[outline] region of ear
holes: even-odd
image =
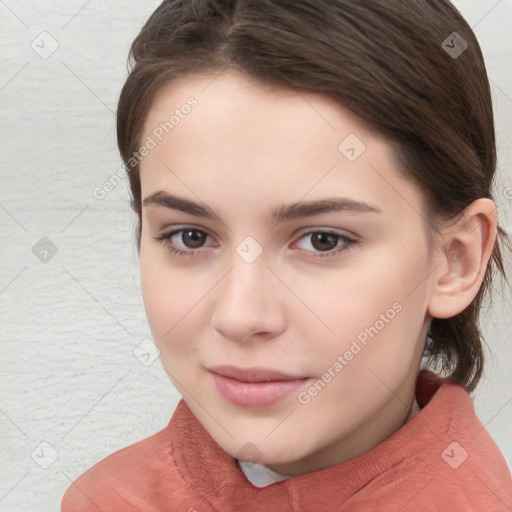
[[[495,246],[497,234],[497,216],[496,207],[493,201],[484,197],[475,201],[465,209],[459,221],[442,231],[439,241],[439,248],[436,254],[435,270],[433,274],[432,289],[428,304],[428,312],[431,317],[438,318],[450,318],[463,311],[472,301],[480,289],[487,267]]]

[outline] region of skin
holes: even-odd
[[[411,415],[416,379],[431,316],[452,316],[466,307],[478,290],[495,239],[496,220],[493,202],[483,199],[474,203],[459,223],[452,223],[440,234],[434,247],[430,246],[422,192],[396,169],[390,143],[368,130],[360,120],[328,97],[310,92],[271,88],[228,69],[219,75],[194,75],[172,82],[159,91],[146,119],[142,141],[192,95],[199,104],[143,158],[140,167],[143,200],[160,190],[210,207],[222,220],[208,219],[151,202],[143,206],[140,260],[143,296],[149,324],[165,370],[199,421],[220,446],[234,457],[250,443],[256,447],[254,458],[280,474],[299,475],[336,465],[372,449],[403,425]],[[357,335],[372,325],[395,304],[402,309],[306,404],[300,402],[295,392],[273,406],[253,410],[233,405],[217,391],[208,368],[226,363],[245,369],[261,367],[309,378],[302,389],[307,390],[346,352]],[[270,212],[280,205],[342,196],[377,207],[379,211],[334,211],[277,222],[269,220]],[[367,147],[354,162],[349,161],[337,147],[350,134],[355,134]],[[251,264],[237,254],[237,246],[250,235],[263,250]],[[200,241],[181,232],[163,241],[156,240],[178,228],[199,230]],[[320,244],[310,235],[327,231],[340,235]],[[172,245],[188,255],[172,254]]]

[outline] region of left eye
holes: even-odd
[[[303,235],[299,240],[308,240],[307,245],[313,246],[313,257],[328,257],[336,255],[345,250],[351,245],[356,242],[352,239],[339,233],[327,231],[311,231]],[[305,250],[310,250],[306,248]]]

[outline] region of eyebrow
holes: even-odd
[[[359,201],[347,198],[337,197],[310,201],[293,203],[279,206],[271,211],[270,220],[275,222],[279,222],[326,213],[340,211],[351,211],[380,213],[382,211],[378,207]],[[166,208],[178,210],[195,216],[222,222],[220,216],[213,211],[210,207],[168,193],[163,191],[157,191],[145,198],[142,202],[143,206],[154,205],[164,206]]]

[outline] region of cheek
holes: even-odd
[[[141,244],[140,263],[142,294],[147,318],[152,334],[154,342],[160,350],[162,362],[166,368],[175,367],[181,356],[188,357],[197,350],[197,346],[201,338],[200,331],[205,331],[201,319],[209,318],[204,309],[206,303],[205,296],[215,281],[214,277],[207,274],[201,277],[200,272],[193,272],[189,269],[177,269],[175,265],[170,264],[169,256],[159,247],[155,249]]]
[[[164,339],[170,338],[181,320],[186,314],[187,309],[190,309],[189,303],[193,300],[194,290],[184,282],[181,273],[175,269],[170,268],[163,255],[164,251],[160,250],[154,250],[150,247],[146,247],[143,242],[141,246],[140,263],[142,293],[146,314],[155,342],[161,348]]]
[[[408,252],[388,249],[374,255],[373,261],[361,261],[347,271],[333,272],[329,279],[325,279],[317,289],[322,291],[313,296],[307,294],[307,283],[303,283],[302,295],[317,298],[309,304],[331,331],[321,336],[317,346],[322,348],[314,354],[318,368],[331,366],[339,355],[347,354],[348,366],[363,370],[372,367],[382,367],[387,375],[401,367],[406,372],[415,352],[420,332],[425,320],[426,306],[426,287],[420,284],[428,272],[428,262],[420,255]]]
[[[378,320],[380,315],[384,313],[397,302],[403,303],[406,299],[406,294],[411,288],[409,284],[410,274],[405,264],[398,269],[390,268],[394,260],[393,255],[377,254],[371,261],[362,260],[346,269],[334,270],[318,285],[316,293],[312,294],[307,289],[309,284],[305,282],[302,293],[305,297],[316,298],[312,309],[327,318],[326,323],[333,328],[337,335],[345,337],[351,337]]]
[[[149,324],[153,333],[154,339],[157,343],[165,331],[165,329],[169,329],[172,324],[165,325],[166,314],[164,304],[165,306],[175,293],[175,289],[168,287],[168,275],[163,270],[157,254],[146,247],[142,241],[140,255],[140,266],[142,293],[145,309]]]

